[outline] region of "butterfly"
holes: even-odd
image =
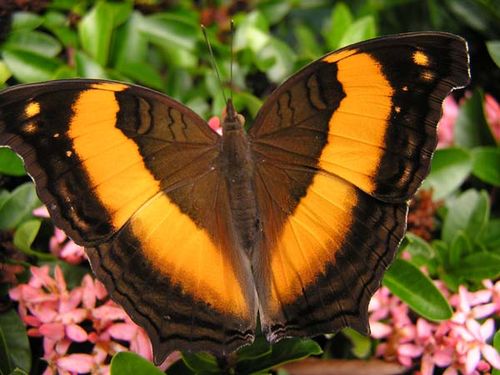
[[[66,80],[15,86],[0,92],[0,142],[20,154],[55,224],[86,249],[93,270],[113,297],[150,336],[156,364],[174,350],[207,351],[223,356],[254,340],[257,320],[270,343],[292,336],[308,337],[337,331],[348,326],[368,334],[367,307],[405,232],[408,203],[426,176],[437,141],[436,128],[444,98],[453,89],[466,85],[470,79],[467,45],[463,39],[448,33],[424,32],[388,36],[352,45],[320,58],[286,80],[268,97],[247,133],[232,102],[228,100],[220,136],[193,111],[169,97],[149,89],[130,84],[99,80]]]

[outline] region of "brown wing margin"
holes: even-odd
[[[11,147],[23,157],[28,171],[35,181],[39,195],[47,206],[55,223],[63,229],[78,243],[86,246],[94,271],[110,291],[112,297],[122,304],[134,320],[146,328],[153,342],[156,363],[161,362],[169,352],[176,349],[212,351],[216,353],[225,353],[253,340],[255,321],[254,287],[250,282],[249,268],[240,257],[227,226],[225,192],[218,185],[217,162],[220,138],[194,112],[165,96],[145,88],[113,82],[89,80],[69,80],[13,87],[0,93],[0,143]]]
[[[392,260],[405,230],[407,203],[427,174],[436,142],[436,125],[439,118],[443,99],[452,89],[466,85],[469,79],[467,46],[462,38],[447,33],[411,33],[381,38],[357,44],[328,55],[310,65],[282,85],[267,101],[249,132],[256,165],[256,187],[259,211],[263,218],[264,240],[252,262],[257,283],[262,326],[271,342],[291,335],[310,336],[337,331],[347,325],[367,333],[367,304],[379,285],[384,271]]]

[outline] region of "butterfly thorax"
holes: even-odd
[[[229,204],[234,225],[234,229],[236,233],[241,246],[248,254],[252,251],[259,238],[261,228],[258,214],[254,183],[254,163],[252,158],[247,134],[243,126],[244,120],[242,116],[237,114],[233,106],[231,101],[229,101],[226,108],[226,114],[222,124],[223,129],[221,158],[222,170],[225,176],[229,194]]]

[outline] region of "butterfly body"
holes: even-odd
[[[221,170],[225,177],[225,181],[228,187],[230,214],[233,218],[234,228],[238,235],[239,246],[250,256],[256,244],[259,240],[261,229],[260,220],[258,216],[257,203],[254,182],[254,165],[255,161],[252,153],[247,133],[244,129],[242,117],[237,115],[231,100],[229,100],[226,110],[226,115],[223,119],[222,126],[223,130],[221,143],[222,147],[220,156]]]
[[[265,102],[247,134],[231,102],[228,106],[221,137],[191,110],[167,96],[139,86],[99,80],[68,80],[16,86],[0,92],[0,142],[19,153],[55,223],[87,251],[93,270],[115,299],[150,334],[157,364],[174,350],[209,351],[223,356],[254,340],[258,312],[265,337],[272,343],[289,336],[310,336],[335,332],[347,326],[368,333],[368,301],[379,286],[384,270],[388,267],[405,232],[408,203],[427,174],[437,141],[436,126],[441,114],[441,102],[452,89],[466,85],[469,79],[467,44],[462,38],[446,33],[423,32],[390,36],[359,43],[325,55],[288,79]]]

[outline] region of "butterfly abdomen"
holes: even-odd
[[[228,188],[229,196],[229,204],[233,221],[234,230],[236,231],[240,246],[249,254],[251,253],[259,239],[261,228],[258,212],[254,184],[254,167],[247,135],[240,120],[237,116],[229,116],[224,120],[223,127],[223,143],[221,155],[222,168]],[[228,107],[233,105],[229,104]]]

